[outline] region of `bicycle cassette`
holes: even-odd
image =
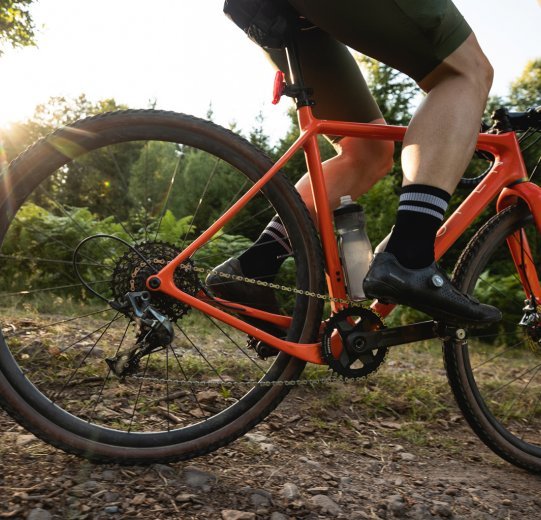
[[[376,313],[366,308],[358,307],[352,307],[340,311],[332,316],[328,321],[322,337],[322,357],[332,371],[346,378],[358,378],[365,377],[377,370],[385,358],[388,349],[386,347],[369,349],[363,349],[364,342],[363,333],[385,328],[381,319]],[[335,357],[333,346],[340,341],[342,345],[342,351],[339,357]]]

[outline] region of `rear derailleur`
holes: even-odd
[[[162,350],[172,343],[174,336],[173,326],[168,317],[157,311],[150,303],[151,299],[148,291],[126,293],[123,303],[110,302],[111,306],[132,319],[135,323],[137,340],[135,346],[122,352],[118,352],[114,357],[106,358],[107,363],[112,372],[120,378],[123,378],[134,373],[138,370],[140,360],[145,356],[157,351]]]

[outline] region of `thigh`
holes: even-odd
[[[297,38],[302,69],[305,83],[314,90],[314,97],[316,104],[313,110],[315,116],[321,119],[328,119],[359,122],[368,122],[381,118],[381,113],[369,90],[361,71],[357,63],[346,46],[316,26],[307,26],[298,30]],[[287,74],[288,70],[287,59],[284,50],[269,50],[268,55],[275,66]]]
[[[341,42],[396,69],[405,73],[419,82],[464,42],[471,33],[470,28],[451,0],[288,0],[296,9],[313,23]]]

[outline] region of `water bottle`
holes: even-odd
[[[338,246],[344,272],[348,296],[353,300],[361,300],[366,298],[363,289],[363,282],[373,255],[372,247],[365,230],[365,220],[362,206],[353,201],[350,195],[341,197],[339,207],[334,210],[334,218],[335,226],[338,236]]]

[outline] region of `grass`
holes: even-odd
[[[357,383],[325,382],[332,374],[326,366],[308,365],[301,377],[312,383],[300,388],[304,397],[302,407],[312,426],[320,430],[332,432],[337,427],[352,426],[352,421],[400,422],[400,427],[391,430],[391,435],[418,445],[434,442],[432,428],[438,428],[438,421],[446,421],[458,412],[447,382],[442,361],[441,344],[436,340],[390,349],[386,361],[377,373]],[[179,327],[189,331],[191,340],[198,344],[200,352],[176,329],[174,356],[170,350],[167,358],[164,351],[155,353],[141,361],[141,372],[147,365],[149,376],[159,378],[168,373],[171,380],[217,380],[219,376],[240,380],[255,380],[263,373],[204,316],[192,311],[179,322]],[[83,334],[77,323],[70,322],[39,329],[40,323],[53,323],[75,313],[83,314],[97,309],[82,306],[64,315],[57,313],[44,318],[37,315],[34,308],[18,309],[4,317],[4,326],[13,324],[18,331],[31,330],[30,334],[14,335],[7,341],[13,352],[24,352],[25,345],[39,345],[38,355],[29,351],[28,358],[21,358],[21,365],[30,368],[33,361],[37,364],[34,375],[43,383],[52,387],[78,365],[85,350],[72,349],[55,356],[60,343],[68,344]],[[520,376],[524,367],[533,367],[540,352],[526,349],[511,350],[503,359],[496,357],[494,362],[486,363],[498,347],[482,345],[472,355],[472,363],[480,365],[476,373],[482,380],[484,393],[494,390],[494,398],[488,402],[494,412],[510,422],[526,421],[541,415],[541,402],[538,398],[540,385],[522,383]],[[122,319],[107,331],[101,356],[90,357],[78,368],[77,379],[96,376],[106,377],[107,369],[102,357],[112,355],[126,329]],[[134,399],[139,385],[130,386],[111,377],[107,384],[107,398],[111,402],[120,399],[127,402]],[[220,394],[219,406],[223,408],[243,394],[249,387],[217,387],[212,388]],[[73,395],[92,404],[92,385],[74,387]],[[145,387],[149,402],[165,392],[163,384],[155,382]],[[244,347],[246,336],[223,325],[235,342]],[[85,318],[89,328],[99,326],[107,316],[99,315]],[[180,409],[172,402],[169,409],[173,413],[189,413],[189,409]],[[503,386],[515,373],[519,375],[517,383],[509,387]],[[130,340],[123,344],[122,349],[133,347],[133,332],[130,328]],[[273,361],[272,357],[266,361],[255,359],[266,370]],[[141,402],[137,412],[146,413],[145,403]],[[211,370],[201,352],[212,360]],[[87,349],[94,340],[87,340]],[[55,302],[61,308],[64,302]],[[249,355],[256,357],[252,350]]]

